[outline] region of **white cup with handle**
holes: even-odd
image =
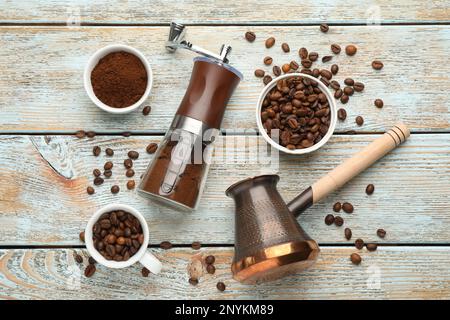
[[[95,212],[88,222],[85,231],[85,244],[90,255],[99,263],[107,267],[116,269],[127,267],[139,262],[151,272],[157,274],[161,271],[162,265],[158,258],[157,258],[151,253],[147,249],[149,241],[149,230],[146,221],[141,213],[135,209],[127,205],[118,203],[112,203],[114,204],[106,205]],[[144,240],[137,252],[126,261],[116,261],[107,259],[94,247],[93,234],[93,228],[96,222],[98,221],[102,214],[114,211],[118,211],[120,210],[131,214],[138,219],[141,225],[144,238]]]

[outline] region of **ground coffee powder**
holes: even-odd
[[[147,86],[148,76],[145,67],[139,58],[128,52],[121,51],[111,53],[100,59],[98,63],[93,70],[91,74],[91,81],[94,92],[98,99],[108,106],[116,108],[124,108],[132,105],[138,101],[143,95]]]

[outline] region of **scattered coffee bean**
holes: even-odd
[[[125,168],[129,169],[133,167],[133,161],[130,159],[126,159],[125,161],[124,159],[124,164]]]
[[[286,53],[290,52],[290,48],[288,44],[287,43],[283,43],[281,47],[282,47],[282,50]]]
[[[146,148],[147,153],[151,154],[155,153],[158,147],[159,146],[155,143],[150,143]]]
[[[208,264],[206,268],[207,272],[210,274],[214,274],[216,270],[214,266],[215,265],[209,264]]]
[[[206,264],[214,264],[215,260],[215,257],[212,255],[208,255],[205,259]]]
[[[196,241],[192,243],[191,246],[194,250],[199,250],[201,247],[201,243],[197,241]]]
[[[101,171],[99,169],[95,169],[93,170],[93,174],[95,177],[99,177],[101,175]]]
[[[341,47],[337,44],[332,44],[331,47],[331,51],[335,54],[339,54],[341,51]]]
[[[145,106],[142,111],[143,115],[146,116],[150,114],[151,110],[151,106]]]
[[[265,42],[266,49],[267,48],[271,48],[275,43],[275,38],[273,37],[269,37]]]
[[[356,92],[360,92],[364,90],[364,86],[365,87],[363,83],[359,82],[355,82],[353,85],[353,87]]]
[[[75,252],[74,257],[75,261],[78,263],[83,263],[83,257],[80,255],[76,253]]]
[[[256,38],[256,37],[255,33],[251,31],[247,31],[245,34],[245,39],[250,42],[254,42]]]
[[[366,190],[366,194],[370,195],[373,194],[374,190],[374,186],[373,184],[369,184],[368,186],[367,184]]]
[[[299,64],[295,61],[294,60],[290,62],[290,68],[293,70],[297,70],[299,68]]]
[[[300,56],[301,60],[304,60],[308,58],[308,50],[306,48],[302,47],[301,49],[300,47],[298,54],[299,52],[299,58]]]
[[[134,170],[130,168],[131,169],[127,169],[126,173],[126,177],[129,177],[130,178],[134,176],[135,174]]]
[[[327,33],[329,30],[329,26],[326,24],[321,24],[320,27],[320,31],[324,33]]]
[[[97,157],[98,156],[99,156],[101,152],[101,148],[98,146],[94,146],[93,149],[93,155]]]
[[[88,259],[88,263],[91,264],[96,264],[97,263],[95,259],[94,258],[90,256]]]
[[[317,52],[310,52],[306,59],[308,59],[313,62],[318,60],[319,55],[318,54]]]
[[[93,187],[89,186],[87,188],[87,192],[90,196],[91,195],[95,193],[95,189]]]
[[[376,70],[381,70],[383,67],[384,66],[382,62],[378,60],[374,60],[372,63],[372,68]]]
[[[135,187],[135,182],[134,180],[130,180],[126,183],[128,184],[126,185],[128,190],[133,190]]]
[[[278,66],[274,66],[272,70],[274,75],[277,77],[281,75],[281,68]]]
[[[303,59],[301,62],[302,66],[305,68],[310,68],[312,65],[312,61],[308,59]]]
[[[349,213],[353,213],[354,209],[353,205],[352,204],[348,202],[344,202],[342,205],[342,210],[343,208],[344,212]]]
[[[352,236],[352,232],[350,228],[345,228],[344,233],[346,239],[349,240],[350,240]]]
[[[343,225],[344,224],[344,220],[343,218],[339,216],[335,216],[334,220],[334,224],[339,227]]]
[[[114,184],[111,188],[111,193],[116,194],[120,191],[120,190],[119,186],[115,185]]]
[[[330,225],[333,224],[335,219],[333,215],[332,214],[328,214],[325,218],[325,223],[326,225]]]
[[[377,99],[374,101],[374,105],[378,108],[382,108],[384,105],[384,104],[383,100],[379,99]]]
[[[114,154],[114,153],[113,149],[109,148],[106,148],[105,151],[106,155],[109,156],[113,156]]]
[[[145,267],[143,267],[141,271],[142,276],[144,277],[148,277],[150,273],[150,271]]]
[[[106,178],[110,178],[112,175],[112,170],[105,170],[104,173],[103,173]]]
[[[323,56],[322,59],[323,64],[324,63],[328,62],[332,60],[332,56]]]
[[[353,86],[355,82],[354,81],[354,80],[350,78],[346,78],[344,81],[345,84],[349,86]]]
[[[344,104],[348,103],[349,99],[349,96],[345,94],[342,94],[341,98],[340,99],[341,103]]]
[[[362,126],[364,122],[364,120],[362,116],[357,116],[355,119],[355,121],[358,126]]]
[[[330,87],[335,90],[341,89],[340,88],[340,86],[339,82],[335,81],[337,80],[332,80],[330,83]],[[333,70],[333,68],[330,69]]]
[[[356,239],[355,243],[355,247],[360,250],[364,247],[364,241],[362,239],[358,238],[359,239]]]
[[[336,202],[333,206],[333,211],[336,212],[340,212],[342,207],[341,203],[340,202]]]
[[[96,266],[93,264],[88,264],[85,269],[84,274],[86,277],[90,277],[93,276],[96,270]]]
[[[84,243],[85,241],[85,233],[83,230],[81,233],[80,231],[79,237],[80,241]]]
[[[348,96],[352,96],[354,93],[354,89],[352,87],[348,86],[347,86],[343,89],[343,93]]]
[[[338,73],[339,69],[338,65],[337,64],[333,64],[330,69],[333,75],[336,75]]]
[[[356,253],[352,253],[350,256],[350,259],[353,264],[358,265],[360,264],[362,260],[360,255]]]
[[[377,244],[375,243],[368,243],[370,244],[366,244],[366,247],[368,251],[376,251],[377,249]]]
[[[226,288],[225,284],[222,282],[218,282],[216,286],[219,291],[223,292]]]
[[[273,61],[273,60],[270,56],[266,56],[263,61],[265,65],[271,65]]]
[[[261,78],[265,75],[265,71],[261,69],[256,69],[254,73],[255,76]]]
[[[93,131],[88,131],[87,133],[86,131],[86,135],[88,138],[92,138],[96,136],[96,133]]]
[[[345,49],[347,55],[351,56],[355,55],[357,51],[357,47],[354,45],[347,45]]]
[[[336,99],[340,99],[342,97],[343,93],[342,89],[337,89],[334,94],[334,96]]]
[[[86,136],[86,132],[83,130],[78,130],[77,132],[76,130],[75,136],[79,139],[84,138]]]
[[[104,169],[107,170],[111,170],[113,167],[113,163],[110,161],[106,162],[104,165]]]
[[[136,151],[129,151],[128,153],[128,157],[133,160],[135,160],[139,158],[139,153]]]
[[[172,247],[172,243],[168,241],[164,241],[160,243],[160,248],[164,249],[165,250],[171,249]]]
[[[266,85],[272,81],[272,77],[269,75],[265,75],[263,79],[264,86],[265,85]]]
[[[199,282],[197,278],[191,278],[193,277],[189,278],[189,283],[194,286],[198,285]]]
[[[290,64],[286,64],[288,63],[284,64],[283,63],[282,70],[284,73],[288,73],[290,70],[291,69]]]
[[[378,229],[377,232],[378,237],[383,238],[386,236],[386,231],[383,229]]]
[[[338,110],[338,119],[342,121],[344,121],[346,118],[347,114],[345,109],[341,108],[339,109]]]
[[[94,185],[98,186],[102,184],[103,184],[104,180],[104,179],[100,177],[96,177],[94,180]]]

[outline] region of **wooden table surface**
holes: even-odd
[[[0,1],[0,299],[180,299],[184,298],[231,299],[411,298],[426,299],[450,299],[450,104],[449,100],[450,4],[447,0],[372,1],[369,6],[355,0],[337,1],[275,1],[260,0],[226,2],[214,1],[80,1],[70,4],[62,0],[39,1]],[[324,55],[332,43],[357,45],[358,53],[351,58],[342,53],[332,59],[341,66],[337,80],[351,76],[366,83],[365,92],[354,95],[346,106],[348,120],[338,123],[335,134],[323,149],[304,157],[280,156],[280,193],[288,200],[401,119],[411,128],[412,134],[408,141],[344,187],[304,213],[299,219],[303,227],[322,247],[318,263],[306,272],[269,283],[255,286],[243,285],[231,279],[230,264],[233,252],[234,226],[233,202],[223,192],[232,182],[261,173],[261,165],[254,161],[264,143],[255,133],[254,107],[263,84],[253,76],[254,69],[262,66],[263,56],[271,55],[277,65],[298,58],[297,50],[303,46]],[[119,171],[92,196],[86,195],[86,188],[92,179],[92,169],[104,164],[106,157],[92,157],[92,146],[110,147],[115,150],[114,161],[121,164],[128,150],[139,150],[141,155],[134,165],[139,178],[153,156],[145,154],[145,146],[162,138],[184,93],[191,72],[193,55],[183,50],[172,55],[165,52],[164,45],[171,19],[188,24],[188,40],[215,52],[223,42],[233,46],[231,61],[245,76],[229,104],[222,125],[228,136],[219,139],[200,208],[192,214],[180,213],[156,205],[125,189],[126,177]],[[165,265],[159,276],[141,277],[139,266],[113,271],[100,266],[93,278],[84,278],[73,258],[74,250],[88,256],[77,235],[97,208],[112,202],[129,203],[144,213],[149,224],[151,248]],[[95,50],[111,43],[125,43],[140,49],[151,62],[154,73],[154,86],[148,102],[153,112],[145,118],[140,111],[124,116],[106,114],[91,104],[83,88],[82,77],[84,65]],[[344,214],[345,225],[353,230],[353,241],[347,241],[343,234],[343,227],[326,226],[323,221],[335,201],[351,201],[356,207],[353,215]],[[216,274],[203,276],[195,288],[188,283],[188,267],[191,261],[208,254],[216,255]],[[358,237],[381,244],[376,252],[360,251],[364,261],[358,267],[350,264],[349,255],[356,250],[352,242]],[[96,131],[98,135],[92,139],[77,139],[73,134],[80,129]],[[248,29],[257,33],[257,40],[250,44],[242,37]],[[373,59],[383,60],[384,68],[377,72],[369,65]],[[278,43],[271,49],[264,48],[264,39],[275,36]],[[171,241],[175,246],[170,251],[158,249],[160,241]],[[114,182],[123,187],[119,194],[113,196],[108,189]],[[375,98],[382,98],[386,104],[381,110],[372,106]],[[329,33],[320,33],[318,25],[323,22],[331,24]],[[377,188],[372,196],[367,196],[364,191],[369,182]],[[358,114],[364,116],[365,124],[359,128],[353,121]],[[387,237],[382,240],[375,235],[378,228],[387,229]],[[215,288],[217,281],[224,281],[228,288],[222,293]],[[288,41],[292,52],[283,54],[279,45]],[[202,249],[196,252],[189,245],[194,241],[202,241]],[[233,152],[234,158],[222,161],[225,152]],[[123,131],[131,131],[131,137],[122,137]]]

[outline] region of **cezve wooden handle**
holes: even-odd
[[[410,135],[409,129],[403,124],[399,123],[380,137],[350,158],[345,161],[326,175],[312,185],[313,204],[319,201],[324,197],[342,186],[347,182],[370,166],[389,152],[405,141]]]

